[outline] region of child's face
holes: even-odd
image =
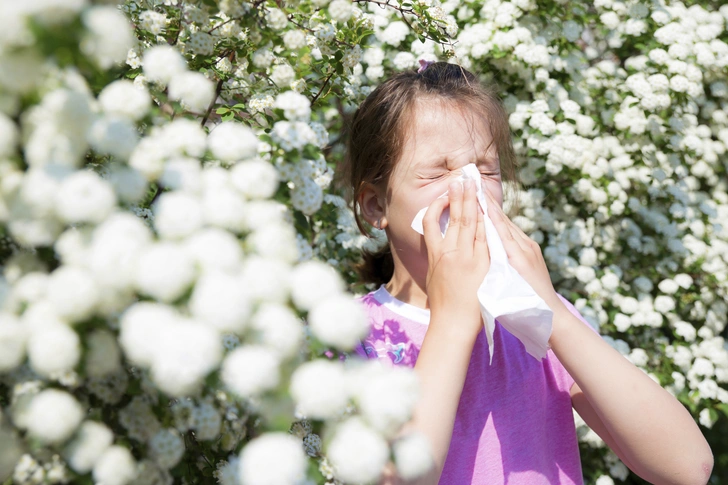
[[[424,284],[427,271],[427,252],[423,237],[411,228],[411,223],[417,212],[426,207],[447,190],[450,183],[460,176],[460,168],[474,162],[480,170],[483,189],[489,191],[501,206],[503,196],[499,160],[496,146],[492,142],[490,131],[486,125],[470,112],[461,110],[454,106],[428,100],[418,104],[414,112],[414,122],[400,159],[391,175],[385,198],[386,204],[384,210],[389,238],[393,251],[418,283]]]

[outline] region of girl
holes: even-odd
[[[364,279],[382,286],[363,297],[373,330],[357,353],[394,364],[413,366],[421,381],[421,396],[409,426],[426,434],[432,446],[436,466],[421,484],[576,484],[583,483],[572,407],[634,473],[655,484],[705,484],[713,468],[712,453],[688,411],[673,397],[600,338],[569,302],[555,292],[539,247],[502,213],[503,181],[516,182],[516,158],[510,137],[507,112],[495,94],[479,84],[474,75],[456,65],[440,62],[420,70],[396,74],[372,92],[354,114],[346,157],[359,228],[366,233],[361,219],[387,233],[389,244],[384,252],[366,256],[361,272]],[[526,353],[522,343],[498,325],[495,331],[494,358],[491,366],[476,293],[489,267],[488,245],[473,183],[453,183],[465,165],[477,164],[489,199],[488,212],[504,244],[510,262],[554,313],[548,356],[539,362]],[[418,211],[428,205],[422,237],[409,226]],[[444,208],[450,209],[450,225],[443,239],[438,222]],[[401,483],[391,471],[381,483]],[[449,197],[437,198],[448,190]]]

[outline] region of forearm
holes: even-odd
[[[706,483],[712,464],[712,453],[689,412],[671,395],[589,329],[562,305],[554,314],[554,327],[550,342],[552,349],[562,364],[574,379],[611,436],[623,456],[637,474],[652,483]]]
[[[439,316],[433,315],[422,345],[414,368],[420,380],[420,396],[414,410],[412,420],[402,428],[401,434],[416,430],[424,434],[431,444],[435,466],[427,476],[417,481],[418,485],[437,485],[442,471],[451,440],[454,422],[468,367],[476,335],[463,335],[451,321],[438,321]],[[468,318],[449,315],[448,318]]]

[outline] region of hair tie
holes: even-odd
[[[420,67],[417,72],[417,73],[421,73],[426,70],[428,66],[436,62],[437,61],[429,61],[422,59],[419,60]]]

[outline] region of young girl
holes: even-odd
[[[381,286],[363,298],[373,329],[357,353],[395,365],[413,366],[421,381],[421,396],[409,426],[423,432],[431,442],[435,463],[432,473],[419,482],[431,484],[579,484],[583,481],[572,406],[629,468],[649,482],[664,484],[706,484],[713,466],[712,453],[690,414],[679,402],[600,338],[569,302],[555,292],[538,244],[527,237],[502,211],[503,183],[516,181],[516,158],[510,137],[507,113],[495,94],[479,84],[475,76],[457,65],[439,62],[420,70],[396,74],[373,91],[358,109],[352,121],[347,159],[359,227],[365,232],[362,220],[386,232],[389,244],[384,252],[366,256],[361,272],[364,280]],[[491,365],[476,293],[490,265],[483,215],[476,201],[474,184],[456,182],[464,165],[475,163],[482,175],[482,188],[488,195],[488,213],[502,240],[511,264],[554,312],[548,355],[540,361],[527,354],[522,343],[497,324]],[[424,238],[410,226],[418,210],[429,206],[424,219]],[[438,221],[446,206],[450,211],[450,224],[443,238]],[[381,483],[401,483],[391,471]]]

